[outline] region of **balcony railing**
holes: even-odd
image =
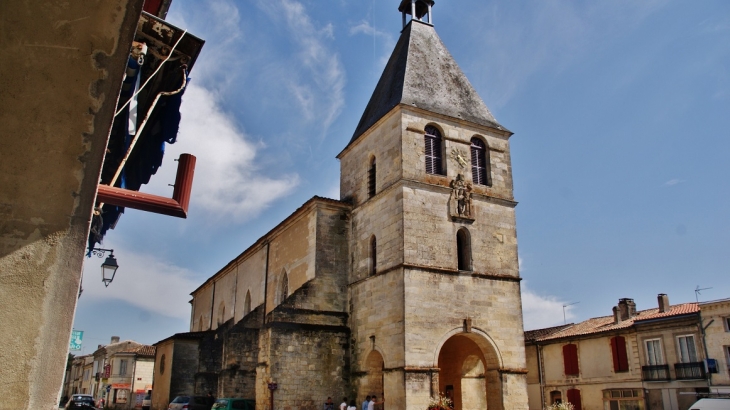
[[[656,365],[642,366],[642,380],[647,381],[670,381],[669,366],[665,364],[663,365]]]
[[[688,363],[675,363],[675,371],[677,380],[700,380],[706,378],[705,367],[703,362],[692,362]]]

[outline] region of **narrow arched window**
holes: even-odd
[[[457,243],[458,265],[458,270],[468,271],[472,271],[470,236],[468,230],[465,228],[461,228],[457,233]]]
[[[443,175],[442,156],[443,149],[442,146],[442,137],[440,132],[435,126],[427,126],[425,129],[424,141],[425,145],[425,161],[426,173],[433,174]]]
[[[370,243],[370,275],[372,276],[376,274],[377,264],[377,244],[376,237],[372,236]]]
[[[247,292],[244,303],[244,316],[245,316],[250,313],[251,309],[251,298],[250,291],[247,291]]]
[[[217,325],[219,326],[225,322],[225,305],[222,301],[221,304],[219,306],[218,314]]]
[[[371,198],[376,195],[376,159],[373,157],[371,161],[370,167],[368,171],[368,197]]]
[[[486,143],[477,137],[471,138],[471,153],[472,175],[473,184],[491,186],[491,179],[489,163],[489,155]]]
[[[278,300],[279,304],[283,303],[289,295],[289,291],[288,287],[289,285],[288,280],[288,276],[286,272],[283,272],[280,285],[279,284]]]

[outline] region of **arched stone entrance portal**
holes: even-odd
[[[384,393],[384,360],[381,354],[377,350],[373,350],[368,355],[365,362],[365,370],[367,374],[362,385],[359,397],[364,397],[367,395],[376,395],[380,398],[382,398]]]
[[[448,338],[441,346],[438,357],[439,379],[439,391],[453,399],[455,410],[502,410],[502,387],[499,372],[499,360],[497,354],[491,344],[486,341],[483,336],[472,333],[459,333]]]

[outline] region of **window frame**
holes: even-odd
[[[679,363],[694,363],[699,362],[699,357],[696,343],[695,342],[695,334],[676,335],[677,349],[677,359]],[[684,352],[683,352],[681,339],[687,339],[691,338],[692,342],[691,345],[686,342],[687,350],[688,360],[685,361]],[[692,347],[692,351],[688,350],[690,345]]]
[[[119,371],[118,375],[123,376],[125,376],[127,373],[128,362],[127,359],[119,359]]]
[[[723,317],[723,321],[725,328],[725,332],[730,332],[730,317]]]
[[[645,339],[644,344],[646,355],[647,365],[652,366],[663,365],[667,364],[665,356],[663,351],[662,340],[661,338],[653,338],[649,339]],[[657,351],[656,347],[658,347],[659,357],[660,361],[652,364],[652,357],[650,354],[649,342],[656,343],[656,345],[653,351]],[[655,360],[657,355],[653,355]]]
[[[424,128],[424,160],[425,170],[427,174],[445,176],[446,172],[443,159],[444,157],[444,140],[441,130],[433,124],[430,124]]]
[[[470,153],[471,163],[472,181],[475,185],[492,186],[491,169],[489,150],[489,146],[485,139],[478,136],[473,136],[470,140]]]
[[[244,317],[250,313],[251,311],[251,299],[250,290],[247,290],[246,297],[245,295],[244,302],[244,311],[243,315]]]

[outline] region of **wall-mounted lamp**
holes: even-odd
[[[109,249],[93,248],[90,252],[100,258],[104,256],[106,252],[110,253],[109,255],[101,266],[102,272],[102,281],[106,288],[113,280],[116,272],[119,266],[113,254],[113,249]]]

